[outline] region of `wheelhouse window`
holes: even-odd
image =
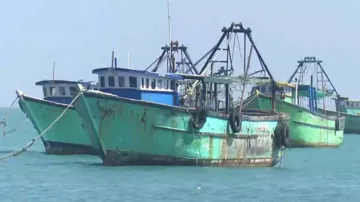
[[[125,80],[124,76],[118,76],[118,83],[119,87],[125,87]]]
[[[156,85],[155,79],[152,79],[151,85],[151,89],[155,89]]]
[[[61,96],[65,96],[66,95],[66,91],[65,87],[60,86],[59,89],[59,95]]]
[[[169,87],[169,80],[166,80],[166,88],[168,91]]]
[[[77,92],[77,88],[72,86],[69,88],[70,94],[71,96],[75,94]]]
[[[129,79],[129,84],[131,88],[137,88],[137,78],[132,76],[130,76]]]
[[[47,95],[47,88],[45,87],[43,87],[43,94],[45,98]]]
[[[105,78],[106,77],[102,76],[100,78],[100,87],[103,88],[105,87]]]
[[[146,88],[149,89],[149,79],[146,79]]]
[[[339,102],[340,106],[346,106],[346,104],[344,100],[342,100]]]
[[[115,81],[114,76],[108,76],[108,83],[109,87],[114,87],[115,85]]]
[[[98,88],[94,87],[93,91],[94,90],[98,90]]]
[[[159,79],[158,82],[157,86],[160,90],[162,87],[162,83],[163,83],[161,79]]]
[[[175,90],[175,81],[172,80],[171,83],[171,90]]]
[[[144,82],[144,78],[142,78],[141,81],[141,88],[144,88],[144,84],[145,86]]]
[[[52,96],[55,96],[56,95],[56,91],[55,87],[49,87],[50,92],[48,93]]]

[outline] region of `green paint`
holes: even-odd
[[[315,113],[308,110],[303,107],[292,104],[288,102],[282,100],[276,99],[275,105],[277,111],[289,114],[291,118],[289,126],[290,130],[290,139],[292,147],[337,147],[341,145],[343,141],[344,120],[342,119],[339,120],[339,130],[335,130],[335,120],[329,117],[322,116],[320,113]],[[270,97],[259,92],[255,92],[245,101],[244,109],[271,109],[272,104],[271,97]]]
[[[135,164],[147,162],[153,164],[161,159],[176,164],[174,159],[189,160],[196,160],[196,162],[204,162],[208,165],[214,164],[240,166],[273,166],[279,159],[281,155],[280,146],[275,142],[274,133],[278,119],[278,115],[266,116],[262,115],[249,117],[250,121],[243,121],[241,135],[248,135],[249,138],[240,138],[231,132],[227,118],[214,117],[208,116],[204,127],[197,131],[193,130],[190,121],[191,115],[185,108],[168,106],[143,101],[117,97],[112,95],[99,92],[84,91],[76,101],[74,105],[79,116],[83,121],[94,148],[101,149],[102,153],[100,156],[104,163],[125,165],[126,164]],[[258,121],[265,117],[271,118],[267,120]]]
[[[342,112],[340,112],[340,116],[344,116],[345,118],[345,124],[344,133],[355,133],[360,134],[360,116],[355,114],[346,113]],[[326,110],[326,115],[335,116],[339,113],[338,112],[329,110]],[[319,112],[324,113],[324,110],[320,109],[319,108]]]
[[[44,135],[42,139],[47,153],[66,154],[92,153],[92,149],[91,144],[85,130],[82,126],[82,122],[76,112],[74,107],[70,107],[66,112],[63,117],[58,120]],[[65,105],[29,97],[22,95],[19,100],[19,104],[22,110],[31,121],[38,132],[40,134],[51,124],[56,120],[68,105]]]

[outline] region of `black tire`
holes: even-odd
[[[207,111],[203,108],[197,108],[195,114],[192,118],[192,124],[193,128],[197,129],[201,129],[204,125],[206,123],[207,117]]]
[[[335,122],[335,130],[338,131],[339,129],[339,119],[336,119]]]
[[[281,136],[281,144],[282,146],[287,147],[289,146],[290,138],[289,129],[288,124],[284,123],[282,123]]]
[[[229,120],[231,128],[234,133],[237,133],[241,131],[242,125],[242,117],[240,112],[238,111],[240,110],[235,109],[229,116]]]

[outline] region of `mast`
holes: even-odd
[[[177,41],[172,43],[171,44],[170,46],[166,45],[162,47],[161,46],[162,52],[158,58],[154,61],[146,68],[145,67],[145,71],[157,72],[159,71],[161,66],[165,60],[167,60],[166,71],[168,73],[174,73],[178,72],[181,68],[182,66],[186,74],[187,73],[190,72],[194,74],[198,74],[198,72],[196,68],[195,67],[196,64],[194,64],[187,50],[187,47],[183,45],[179,46],[179,44]],[[177,63],[174,56],[174,60],[171,62],[176,65],[173,71],[171,67],[169,64],[171,60],[169,60],[171,52],[170,51],[171,49],[172,53],[172,54],[177,53],[180,55],[179,60]]]
[[[249,28],[245,28],[242,23],[233,23],[228,27],[222,27],[222,33],[219,39],[211,49],[195,63],[196,67],[199,67],[198,74],[203,76],[207,75],[215,77],[229,77],[235,73],[241,71],[240,75],[242,75],[245,80],[253,78],[265,79],[269,79],[272,81],[273,97],[273,109],[275,109],[275,94],[276,88],[274,79],[258,49],[254,42],[252,35],[252,30]],[[242,81],[242,88],[240,100],[240,107],[244,98],[244,91],[245,85]],[[189,88],[190,93],[194,91],[199,82],[195,81]],[[259,63],[255,64],[251,58],[253,50],[255,53],[255,60]],[[226,92],[225,98],[229,98],[229,91],[227,85]],[[235,47],[238,47],[239,54],[235,54]],[[243,43],[238,39],[244,39]],[[256,65],[259,68],[254,69]],[[236,56],[241,56],[237,58]]]
[[[295,80],[297,76],[299,78],[297,79],[299,84],[306,84],[307,73],[312,72],[311,75],[315,74],[316,82],[316,90],[324,93],[328,93],[331,94],[335,92],[335,93],[338,98],[339,94],[332,82],[325,71],[322,65],[322,61],[313,56],[308,56],[303,59],[298,61],[298,65],[297,67],[291,76],[288,81],[290,83],[295,83]],[[326,110],[325,96],[323,96],[322,102],[323,102],[322,106],[325,113],[326,113],[325,108]]]
[[[55,81],[55,61],[53,62],[53,66],[52,71],[53,69],[52,74],[52,82],[54,85]]]

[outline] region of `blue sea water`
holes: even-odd
[[[39,141],[30,148],[27,152],[15,157],[0,162],[0,201],[44,201],[48,202],[57,201],[194,201],[325,201],[359,201],[360,195],[360,135],[350,135],[345,135],[344,144],[338,149],[295,149],[287,150],[281,167],[267,168],[220,168],[198,167],[163,167],[159,166],[123,167],[109,167],[101,165],[101,160],[97,157],[76,155],[64,156],[45,155],[42,143]],[[31,123],[19,109],[0,109],[0,116],[9,111],[7,131],[16,127],[15,131],[4,136],[0,135],[0,157],[23,146],[37,135]]]

